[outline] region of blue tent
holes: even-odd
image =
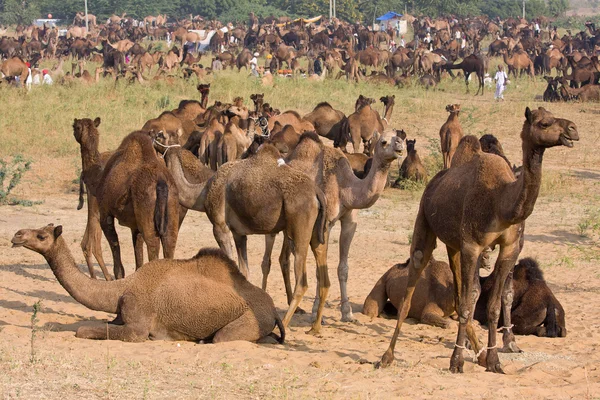
[[[404,15],[393,12],[390,11],[383,15],[377,18],[376,19],[376,20],[381,21],[385,21],[390,20],[395,18],[399,18],[403,16]]]

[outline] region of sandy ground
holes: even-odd
[[[447,371],[457,326],[446,330],[408,322],[403,328],[396,351],[397,362],[385,371],[373,368],[388,345],[395,321],[382,319],[371,320],[360,313],[365,297],[381,274],[393,264],[406,259],[420,194],[389,189],[371,209],[360,212],[359,226],[350,255],[349,293],[357,323],[341,323],[336,272],[338,226],[334,230],[329,258],[332,286],[325,311],[325,326],[320,336],[307,335],[309,315],[294,316],[284,345],[261,345],[239,342],[216,345],[157,341],[139,344],[75,339],[74,331],[88,320],[107,320],[113,316],[89,310],[74,301],[59,284],[41,256],[25,249],[10,249],[10,239],[17,229],[40,227],[48,223],[64,224],[64,235],[77,261],[85,267],[79,243],[85,227],[85,211],[75,211],[77,200],[64,176],[56,178],[57,186],[39,168],[21,189],[30,198],[44,199],[44,203],[30,208],[0,206],[0,397],[5,398],[331,398],[540,398],[565,399],[600,398],[600,307],[600,253],[598,231],[588,228],[584,237],[580,235],[581,226],[600,203],[600,170],[598,162],[598,115],[578,116],[582,141],[573,149],[549,149],[543,166],[549,173],[534,212],[527,223],[526,244],[521,256],[537,257],[549,284],[566,311],[568,335],[564,338],[516,337],[524,354],[500,354],[507,375],[490,374],[467,358],[464,374],[454,375]],[[181,231],[176,254],[178,258],[192,257],[199,248],[216,245],[206,216],[190,212]],[[255,235],[249,239],[250,281],[260,285],[263,238]],[[275,256],[268,288],[282,316],[287,307],[281,278]],[[126,273],[133,273],[133,257],[128,231],[120,230]],[[309,291],[300,307],[310,310],[315,290],[314,261],[309,259]],[[520,147],[517,134],[504,141],[510,159],[515,159]],[[33,303],[43,301],[33,340],[31,325]],[[440,259],[446,259],[441,245],[434,254]],[[105,260],[110,260],[108,247],[104,241]],[[479,329],[480,339],[486,338],[486,330]],[[278,238],[276,254],[281,244]]]

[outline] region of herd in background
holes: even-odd
[[[281,112],[271,106],[260,93],[252,94],[253,110],[245,106],[243,97],[227,104],[219,101],[208,107],[210,84],[199,84],[200,100],[183,100],[178,107],[146,122],[140,130],[128,134],[116,150],[99,153],[101,119],[74,119],[73,134],[81,148],[82,165],[80,209],[87,191],[88,219],[81,245],[92,278],[80,272],[62,236],[62,226],[18,231],[12,242],[44,255],[60,283],[79,302],[92,309],[118,314],[116,319],[107,326],[90,324],[78,328],[77,337],[137,341],[152,339],[212,341],[239,340],[284,342],[285,332],[308,287],[306,263],[309,247],[316,261],[317,283],[310,334],[322,330],[323,311],[330,285],[327,257],[331,228],[340,222],[338,277],[340,286],[342,322],[354,321],[347,288],[350,247],[358,224],[358,210],[372,207],[387,186],[390,167],[408,146],[408,154],[400,169],[407,179],[427,180],[426,172],[407,133],[390,128],[395,96],[383,96],[384,117],[372,107],[376,100],[360,96],[350,116],[322,102],[304,117],[292,110]],[[447,326],[443,318],[458,313],[459,333],[449,369],[461,373],[467,336],[482,365],[492,372],[503,372],[498,359],[495,326],[501,326],[505,351],[519,351],[513,333],[530,333],[545,336],[566,336],[563,309],[545,284],[536,263],[525,259],[512,274],[524,241],[524,222],[533,210],[541,180],[541,154],[546,148],[563,145],[571,148],[579,136],[574,122],[557,118],[544,109],[526,110],[522,136],[524,169],[516,175],[494,136],[464,136],[459,120],[460,104],[448,105],[449,118],[439,131],[445,169],[432,177],[425,190],[416,220],[407,268],[393,267],[377,284],[365,302],[366,315],[379,315],[388,298],[399,311],[398,325],[380,366],[390,365],[402,321],[410,314],[412,295],[438,238],[447,246],[450,264],[429,268],[414,303],[423,322]],[[173,261],[180,226],[189,209],[206,213],[220,250],[202,250],[191,260]],[[279,259],[289,307],[281,321],[266,290],[275,236],[281,231],[285,235]],[[248,283],[247,235],[265,235],[262,290]],[[137,271],[126,278],[115,223],[130,228]],[[483,302],[476,316],[490,325],[487,348],[479,343],[472,324],[478,291]],[[479,273],[495,246],[501,249],[492,274],[479,285]],[[109,273],[102,258],[101,238],[103,233],[111,247],[115,281]],[[95,280],[93,256],[100,266],[107,281]],[[430,282],[443,272],[445,291]],[[291,285],[291,254],[296,285]],[[150,263],[143,264],[144,243]],[[278,325],[281,335],[270,333]],[[158,260],[161,246],[165,260]],[[354,153],[345,152],[351,142]],[[238,265],[231,261],[237,252]]]
[[[91,14],[89,33],[83,26],[83,14],[78,14],[65,36],[59,36],[56,28],[28,26],[16,27],[16,37],[3,36],[0,40],[0,56],[5,59],[1,68],[5,80],[18,76],[24,81],[28,74],[27,61],[35,70],[40,60],[59,58],[59,62],[50,73],[55,82],[79,80],[92,83],[107,75],[141,83],[151,80],[171,80],[195,76],[201,81],[210,73],[223,68],[250,68],[255,53],[267,60],[264,67],[272,75],[302,72],[315,78],[323,70],[321,75],[402,86],[416,81],[428,88],[435,86],[446,73],[455,79],[454,70],[462,70],[468,90],[471,73],[477,77],[478,93],[483,93],[491,58],[501,56],[509,74],[515,77],[526,74],[535,81],[535,75],[542,75],[549,82],[542,99],[549,101],[578,99],[582,101],[600,100],[600,65],[597,54],[600,47],[600,32],[591,21],[585,25],[587,29],[574,34],[570,30],[561,38],[546,17],[530,21],[522,19],[492,20],[484,16],[469,18],[442,17],[438,18],[404,16],[414,31],[414,38],[408,43],[395,27],[377,31],[357,23],[353,24],[335,19],[315,22],[293,21],[285,17],[260,20],[251,12],[248,22],[224,25],[217,21],[205,21],[198,17],[172,22],[166,16],[148,17],[141,22],[125,16],[113,16],[104,24],[97,24],[96,18]],[[70,56],[73,70],[63,75],[63,61]],[[94,72],[85,69],[86,61],[102,63]],[[198,52],[201,43],[207,44],[212,58],[208,59],[205,52]],[[491,40],[486,54],[480,46],[485,37]],[[299,61],[302,56],[309,60],[306,68]],[[157,73],[151,78],[147,78],[156,65]],[[169,46],[165,49],[160,40],[168,40]],[[204,57],[209,65],[200,64]]]

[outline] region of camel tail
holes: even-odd
[[[327,218],[326,205],[326,200],[324,195],[320,188],[316,187],[316,193],[319,204],[319,209],[317,218],[315,226],[317,229],[318,240],[320,244],[325,244],[325,233],[328,228],[326,218]]]
[[[166,234],[167,230],[168,222],[168,211],[167,213],[169,191],[167,183],[161,179],[157,182],[156,189],[156,203],[154,213],[154,221],[155,229],[159,236],[162,237]]]
[[[275,318],[275,323],[278,328],[280,332],[280,336],[279,336],[272,332],[270,335],[280,344],[284,344],[285,340],[285,328],[279,316],[276,313]]]
[[[84,200],[85,188],[83,178],[83,173],[80,174],[79,189],[79,200],[77,208],[77,210],[81,210],[82,209],[84,204]]]
[[[550,300],[547,310],[547,314],[544,323],[546,327],[546,337],[557,337],[559,329],[558,330],[558,325],[556,317],[556,308],[554,302]]]

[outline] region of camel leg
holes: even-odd
[[[399,304],[401,305],[396,326],[389,346],[383,356],[379,366],[386,367],[390,365],[394,359],[394,351],[401,327],[403,322],[406,318],[410,309],[412,297],[415,290],[416,284],[422,272],[429,261],[436,244],[436,236],[430,229],[424,216],[420,210],[414,225],[413,243],[411,249],[411,256],[408,267],[409,273],[407,287],[404,297]]]
[[[312,224],[308,227],[302,227],[304,232],[299,228],[300,223],[293,225],[294,235],[285,235],[289,237],[291,236],[293,241],[294,267],[296,280],[292,301],[287,312],[283,320],[283,325],[287,328],[295,311],[302,299],[308,287],[306,269],[306,261],[310,239],[306,233],[312,231]],[[314,219],[312,219],[313,223],[314,226]]]
[[[136,266],[136,270],[143,265],[143,249],[144,241],[141,234],[138,230],[133,230],[133,228],[131,232],[132,234],[132,240],[134,251],[135,260]]]
[[[357,220],[358,210],[353,210],[345,215],[340,219],[341,229],[339,243],[339,253],[338,276],[340,286],[341,300],[341,305],[342,321],[347,322],[351,322],[355,321],[347,292],[347,285],[349,268],[348,261],[350,248],[357,226]]]
[[[458,251],[447,247],[447,249],[449,264],[453,273],[455,305],[455,310],[458,316],[460,314],[459,309],[459,305],[461,302],[462,273],[461,266],[461,253]],[[474,328],[472,322],[468,322],[466,329],[467,337],[468,337],[473,351],[478,355],[478,364],[482,366],[486,366],[485,362],[487,353],[484,349],[482,352],[483,345],[480,343]],[[474,281],[476,290],[478,290],[476,297],[479,298],[480,288],[478,274]],[[473,304],[476,305],[476,298]],[[462,359],[462,355],[461,353],[460,359]]]
[[[523,351],[517,346],[514,333],[511,327],[512,315],[512,308],[514,292],[513,283],[512,284],[513,278],[514,267],[509,273],[506,280],[502,294],[502,309],[504,326],[502,327],[503,335],[503,345],[502,352],[513,353],[519,353]]]
[[[85,231],[89,233],[88,240],[88,255],[91,250],[91,252],[97,261],[107,281],[113,280],[109,274],[102,255],[102,231],[99,219],[99,213],[97,210],[97,201],[94,196],[93,202],[96,202],[96,210],[93,216],[88,216],[88,225]],[[88,261],[88,265],[91,265],[91,256],[89,261],[87,260],[88,256],[86,254],[86,261]],[[88,206],[92,200],[88,197]]]
[[[292,292],[290,274],[290,258],[292,251],[292,244],[290,240],[284,235],[281,253],[279,258],[280,266],[282,272],[288,305],[292,302]],[[304,313],[304,310],[298,307],[296,313]]]
[[[498,350],[496,344],[496,331],[495,327],[497,327],[500,313],[501,303],[501,296],[503,292],[504,285],[510,272],[514,266],[519,254],[519,244],[516,242],[506,245],[502,245],[495,265],[496,279],[494,280],[488,303],[488,342],[487,371],[499,373],[503,373],[498,356]]]
[[[325,232],[324,239],[325,239],[323,244],[318,242],[317,235],[313,235],[311,242],[311,248],[315,257],[317,266],[316,270],[318,286],[318,296],[316,296],[314,305],[318,305],[315,316],[315,310],[313,305],[313,322],[312,327],[308,333],[311,334],[316,334],[320,333],[325,302],[327,297],[330,285],[327,262],[327,256],[329,233],[329,229]]]
[[[109,215],[102,218],[100,222],[102,230],[110,246],[113,257],[114,267],[114,271],[115,279],[120,279],[124,278],[124,268],[122,264],[120,251],[120,247],[117,233],[114,224],[114,217]]]
[[[378,280],[371,291],[366,298],[364,304],[362,313],[372,318],[379,316],[382,312],[388,300],[387,288],[386,285],[389,270]]]
[[[444,314],[442,310],[434,303],[429,303],[425,308],[421,317],[420,321],[422,324],[426,324],[439,327],[445,329],[450,328],[450,321],[448,318],[444,318]]]
[[[255,342],[268,334],[270,332],[260,332],[260,328],[258,325],[257,317],[253,310],[248,310],[239,317],[223,327],[216,332],[213,338],[213,343],[217,343],[241,340]]]
[[[225,222],[213,222],[213,234],[218,244],[222,251],[224,251],[229,258],[233,259],[233,245],[231,241],[231,232]]]
[[[249,274],[248,262],[247,257],[247,235],[240,235],[236,233],[232,232],[233,234],[235,244],[237,252],[238,258],[238,267],[240,271],[244,276],[244,277],[248,278]]]
[[[465,75],[466,91],[467,95],[469,92],[469,79],[468,79],[470,75],[470,73],[466,73],[465,71]]]
[[[266,291],[267,287],[267,282],[268,276],[270,272],[271,266],[271,258],[276,236],[274,233],[269,235],[265,235],[265,251],[261,265],[262,275],[263,273],[262,284],[262,290]]]

